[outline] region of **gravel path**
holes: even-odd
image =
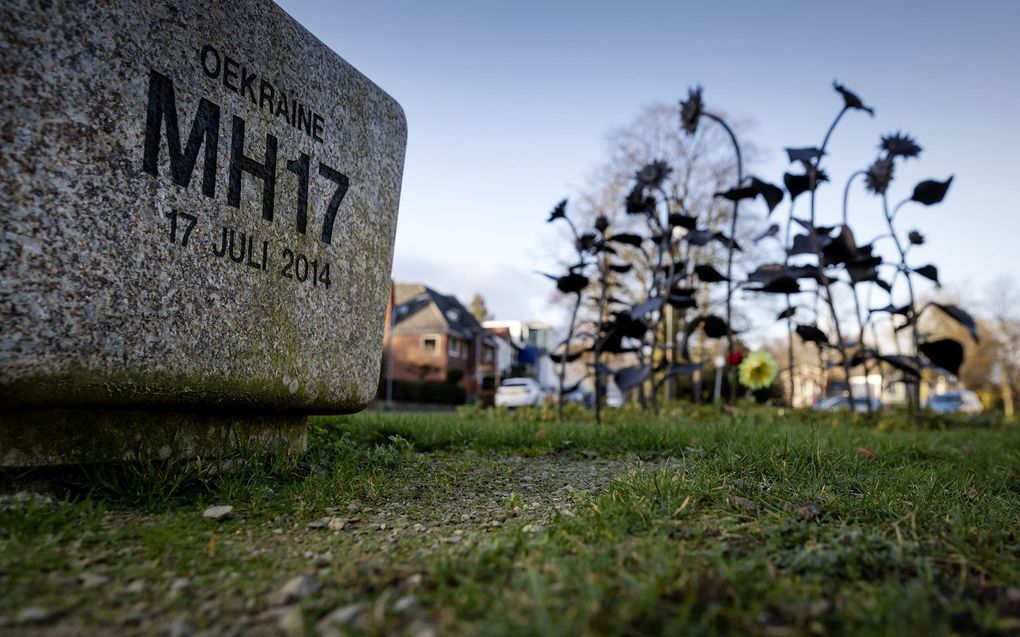
[[[250,524],[242,519],[238,529],[207,550],[230,551],[247,557],[192,572],[154,572],[145,562],[145,551],[132,540],[69,546],[71,566],[51,572],[46,589],[63,590],[62,610],[54,610],[53,598],[0,617],[0,632],[52,636],[97,634],[160,635],[195,637],[272,634],[344,634],[345,628],[378,629],[382,620],[387,629],[418,637],[435,637],[433,618],[417,604],[416,592],[426,583],[421,565],[434,551],[466,552],[513,521],[527,532],[538,531],[559,513],[569,515],[580,499],[601,491],[626,472],[651,466],[638,460],[613,460],[576,454],[533,457],[464,454],[419,454],[389,477],[406,485],[400,497],[348,504],[322,511],[322,517],[309,523],[283,518]],[[159,527],[166,519],[137,511],[115,510],[104,515],[102,536],[115,537],[126,527]],[[444,489],[430,490],[413,480],[423,472],[450,477]],[[246,570],[247,559],[276,565],[267,575],[265,569],[254,579]]]

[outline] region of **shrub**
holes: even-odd
[[[431,404],[456,405],[464,404],[467,398],[465,389],[457,385],[446,383],[393,380],[393,400],[400,402],[407,402]],[[385,383],[381,383],[376,398],[385,399]]]

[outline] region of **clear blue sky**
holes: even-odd
[[[551,316],[543,306],[549,285],[531,272],[548,266],[553,231],[543,223],[551,205],[584,185],[586,175],[605,158],[605,133],[632,120],[646,104],[681,99],[690,84],[704,84],[707,105],[753,123],[747,134],[765,153],[755,172],[777,183],[787,166],[784,146],[817,145],[841,102],[830,86],[838,78],[877,110],[875,119],[853,112],[834,137],[827,167],[838,183],[822,199],[821,221],[834,220],[843,179],[873,159],[880,134],[902,129],[915,136],[925,152],[899,172],[895,193],[905,196],[920,178],[956,176],[945,204],[903,212],[903,230],[916,224],[929,238],[915,258],[938,263],[948,287],[974,294],[996,273],[1020,274],[1018,201],[1020,130],[1020,2],[685,2],[309,2],[286,0],[280,4],[309,30],[403,104],[410,125],[394,267],[397,280],[418,280],[466,299],[481,291],[499,319]],[[865,237],[880,230],[878,209],[873,207],[857,231]]]

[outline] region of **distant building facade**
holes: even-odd
[[[498,342],[455,297],[440,293],[422,284],[395,283],[387,313],[387,324],[384,342],[387,354],[391,358],[392,379],[401,381],[450,383],[462,386],[470,400],[489,401],[499,380],[499,369],[497,363]]]
[[[551,335],[551,325],[538,321],[500,320],[484,321],[483,326],[492,333],[501,337],[511,344],[511,348],[501,353],[504,357],[500,362],[505,377],[530,377],[536,379],[540,384],[550,386],[555,385],[557,381],[553,363],[549,356],[549,342]]]

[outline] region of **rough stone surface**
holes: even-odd
[[[84,462],[129,461],[205,456],[222,457],[238,451],[270,449],[300,451],[306,446],[307,416],[269,412],[196,412],[141,410],[51,409],[27,409],[4,411],[0,407],[0,467],[70,464]],[[0,512],[4,505],[0,498]]]
[[[400,105],[268,0],[165,0],[150,2],[114,0],[100,3],[4,3],[0,10],[3,130],[0,245],[0,409],[66,408],[263,409],[294,413],[350,412],[366,406],[376,387],[406,137],[405,120]],[[330,202],[336,203],[333,232],[327,239]],[[270,189],[258,171],[275,179]]]

